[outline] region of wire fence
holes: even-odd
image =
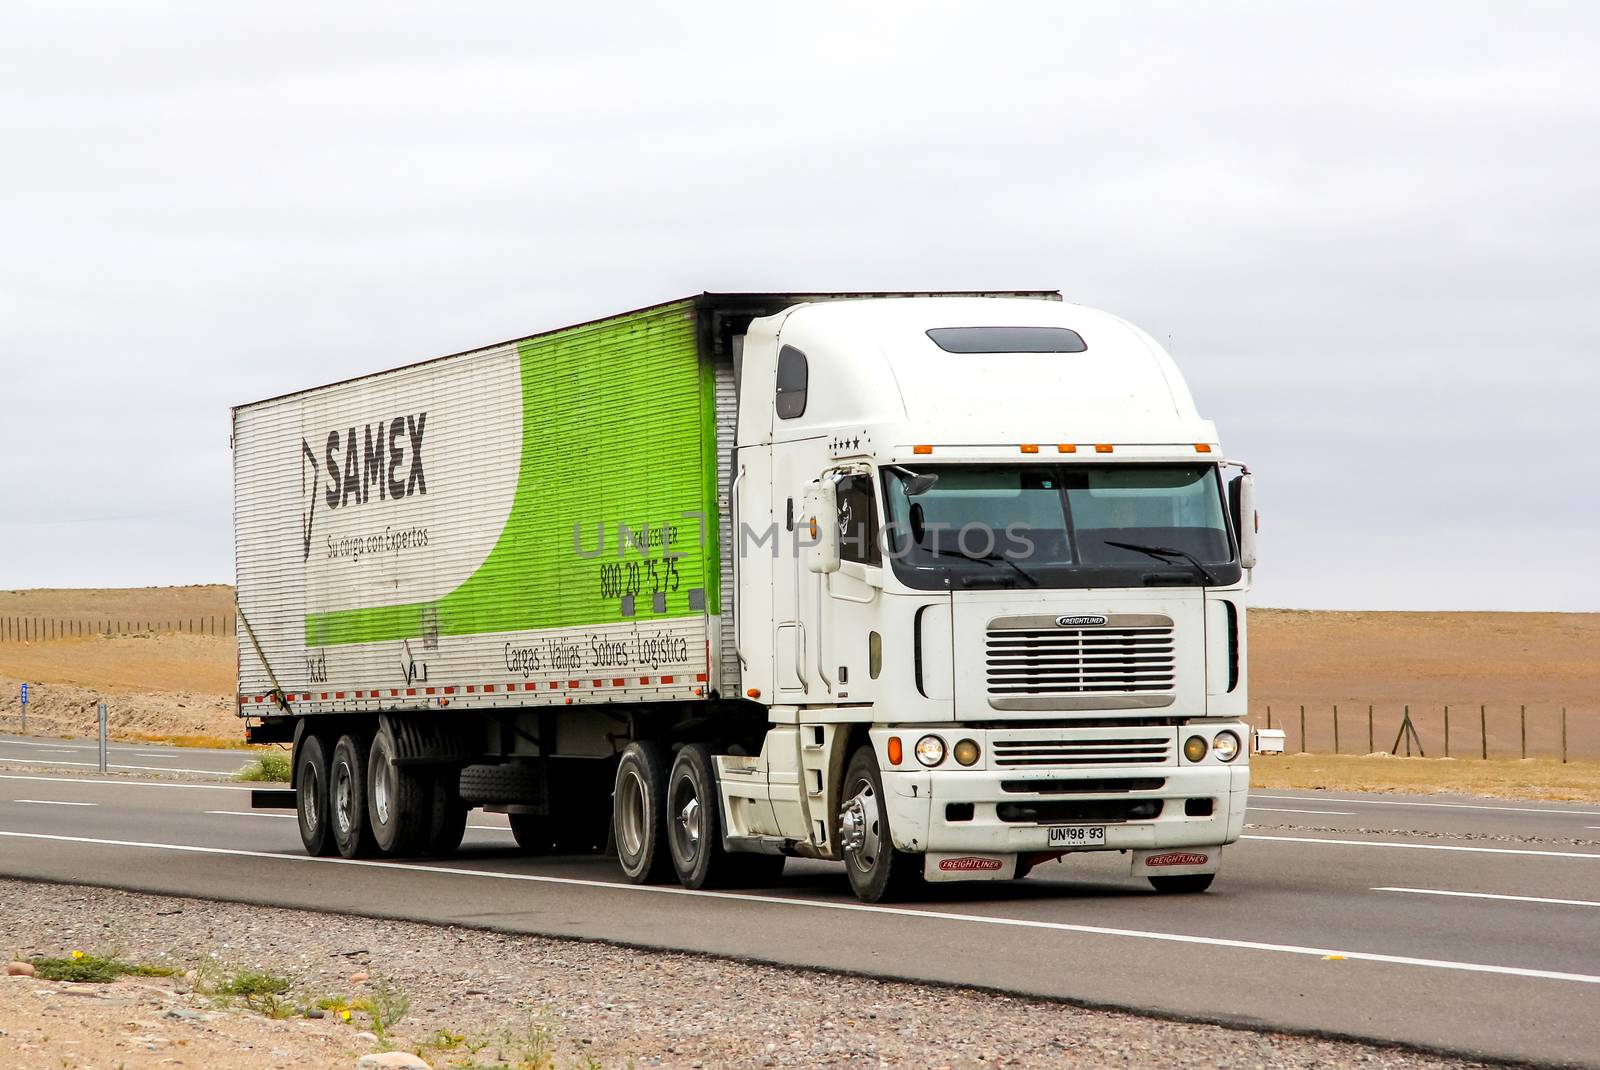
[[[1540,758],[1565,761],[1600,758],[1600,710],[1592,704],[1424,703],[1272,704],[1254,711],[1246,718],[1254,727],[1284,730],[1287,752],[1346,754],[1383,754],[1457,759]]]
[[[40,642],[105,636],[169,634],[232,635],[235,631],[235,614],[226,614],[170,619],[162,621],[109,618],[0,617],[0,642]]]

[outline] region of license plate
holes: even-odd
[[[1049,826],[1047,845],[1052,848],[1059,847],[1068,848],[1106,846],[1106,826]]]

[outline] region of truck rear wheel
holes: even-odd
[[[636,740],[626,747],[618,764],[613,799],[613,826],[619,862],[629,881],[638,884],[663,882],[672,875],[672,859],[667,843],[665,815],[668,774],[666,749],[653,741]]]
[[[296,790],[296,809],[300,834],[307,855],[324,856],[336,852],[330,831],[331,817],[329,810],[329,761],[323,740],[319,735],[308,732],[302,736],[296,749],[294,779]]]
[[[668,782],[666,812],[669,847],[676,876],[685,887],[696,889],[767,883],[778,878],[785,862],[783,855],[733,853],[724,849],[719,793],[710,749],[701,743],[682,747],[675,759]]]
[[[429,835],[429,812],[432,801],[430,785],[414,766],[404,766],[397,763],[400,751],[393,727],[385,717],[370,745],[366,784],[368,824],[377,847],[383,855],[401,856],[415,853],[424,846]]]
[[[357,732],[341,735],[334,748],[328,776],[330,831],[338,853],[345,858],[369,857],[377,852],[367,820],[367,774],[369,745],[365,737]]]
[[[892,842],[884,791],[875,753],[869,745],[855,750],[847,767],[842,794],[843,800],[839,821],[842,850],[850,883],[857,897],[865,902],[874,903],[904,897],[921,882],[922,856],[898,850]]]

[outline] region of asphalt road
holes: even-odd
[[[62,761],[49,772],[0,763],[0,875],[613,941],[923,981],[954,983],[1233,1024],[1360,1037],[1494,1058],[1600,1067],[1600,805],[1263,790],[1254,797],[1247,837],[1230,850],[1213,891],[1198,897],[1158,897],[1115,856],[1085,856],[1041,867],[1022,883],[941,886],[916,903],[868,907],[851,898],[841,867],[793,860],[782,883],[756,892],[718,893],[620,884],[612,860],[592,857],[528,858],[518,854],[501,817],[474,813],[462,852],[446,860],[396,863],[309,859],[301,853],[291,814],[250,811],[247,786],[137,778],[140,768],[237,768],[240,754],[136,747],[113,753],[113,764],[135,767],[112,779],[84,773],[77,742],[50,759],[37,747],[29,762]],[[0,758],[23,748],[0,740]]]

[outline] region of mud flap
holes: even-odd
[[[929,852],[924,855],[924,880],[931,882],[977,881],[990,880],[1010,880],[1015,876],[1017,858],[1016,854],[994,854]]]
[[[1169,875],[1206,874],[1219,872],[1222,853],[1222,847],[1206,847],[1157,850],[1133,850],[1130,871],[1131,876],[1142,877]]]

